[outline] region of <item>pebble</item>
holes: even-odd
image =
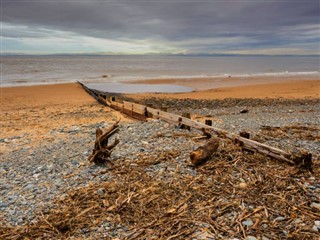
[[[281,216],[278,217],[273,220],[277,221],[281,221],[285,220],[285,218]]]
[[[315,208],[319,210],[320,210],[320,203],[312,202],[310,206],[310,207]]]
[[[239,188],[243,189],[247,188],[247,184],[243,182],[242,182],[240,183],[239,184]]]
[[[248,236],[247,235],[246,240],[257,240],[257,238],[253,236]]]
[[[249,218],[244,221],[242,221],[242,225],[245,226],[249,227],[253,226],[253,221]]]
[[[9,204],[5,202],[0,202],[0,208],[5,208],[9,206]]]
[[[59,129],[48,130],[52,139],[41,142],[41,147],[33,146],[27,150],[20,149],[3,154],[2,158],[8,160],[1,163],[1,181],[0,186],[8,186],[1,188],[0,215],[6,217],[5,221],[12,225],[25,224],[34,219],[36,210],[43,205],[50,206],[52,200],[58,197],[65,197],[68,192],[95,182],[111,181],[112,177],[111,173],[99,174],[103,168],[88,164],[87,158],[92,152],[96,128],[110,125],[104,122],[87,125],[63,126]],[[311,103],[307,106],[294,102],[294,107],[291,107],[292,102],[285,102],[281,105],[275,105],[264,106],[265,101],[255,100],[236,100],[196,102],[189,100],[177,100],[171,112],[189,111],[195,114],[216,116],[217,121],[213,121],[213,126],[236,133],[240,131],[249,129],[253,132],[259,132],[261,125],[272,126],[286,126],[298,123],[306,125],[320,124],[317,114],[317,103]],[[197,170],[189,167],[184,167],[189,159],[189,152],[199,144],[190,137],[184,137],[185,131],[161,120],[152,120],[145,123],[136,122],[130,123],[120,123],[120,130],[118,136],[122,147],[116,147],[111,156],[114,161],[120,160],[124,158],[135,161],[140,155],[146,154],[150,157],[156,157],[168,150],[184,150],[179,156],[174,158],[181,163],[179,171],[183,174],[189,174],[193,176],[198,176]],[[291,138],[288,140],[266,139],[267,144],[271,142],[277,147],[297,146],[302,147],[312,152],[317,152],[318,144],[312,141]],[[145,169],[151,177],[163,172],[167,178],[172,170],[165,161]],[[126,230],[113,230],[117,229],[126,229],[122,226],[118,227],[106,222],[101,225],[107,234],[119,237],[118,232]],[[244,189],[248,187],[249,180],[244,174],[239,174],[239,182],[238,187]],[[19,144],[22,139],[13,137],[0,140],[2,144],[7,143],[9,147],[13,145],[12,141],[16,139]],[[317,179],[311,177],[307,180],[313,183],[308,185],[308,191],[318,191],[311,186],[318,186],[313,182]],[[242,222],[242,226],[253,227],[253,220],[249,218]],[[239,110],[249,107],[250,113],[239,116]],[[286,114],[287,104],[294,110],[295,114]],[[191,129],[191,134],[199,135],[203,132]],[[263,230],[268,232],[269,225],[262,223]],[[313,202],[310,206],[319,209],[319,203]],[[96,194],[105,194],[104,189],[98,189]],[[232,219],[236,213],[227,216],[223,219]],[[319,227],[320,221],[315,221],[313,227]],[[253,240],[258,238],[247,235],[247,239]],[[281,216],[274,219],[278,221],[284,221]],[[305,108],[309,107],[312,111],[306,113]],[[249,201],[248,208],[252,208]],[[74,156],[71,160],[68,156]]]

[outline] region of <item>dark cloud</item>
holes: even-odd
[[[31,27],[38,27],[73,32],[81,35],[112,39],[119,39],[123,38],[139,40],[146,39],[158,39],[172,42],[177,45],[180,41],[185,46],[184,40],[206,38],[237,38],[242,37],[256,40],[255,44],[271,44],[275,45],[290,41],[304,42],[304,30],[308,36],[308,41],[319,41],[320,11],[320,5],[318,0],[312,1],[308,0],[302,1],[223,1],[162,1],[75,1],[69,0],[41,1],[3,0],[2,5],[2,21],[6,23],[25,25]],[[4,36],[9,35],[19,37],[19,32],[14,33],[2,32]],[[318,27],[318,32],[314,29],[310,32],[310,25]],[[300,32],[297,37],[297,28]],[[285,35],[280,33],[285,31]],[[39,33],[34,33],[36,37]]]

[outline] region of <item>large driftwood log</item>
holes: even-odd
[[[119,121],[116,122],[116,123],[112,125],[109,129],[108,128],[104,134],[101,128],[97,128],[96,131],[96,138],[93,151],[91,155],[87,158],[90,162],[94,162],[96,164],[102,164],[106,162],[110,156],[112,152],[114,147],[119,143],[119,139],[115,139],[115,140],[112,144],[108,145],[109,138],[119,130],[119,124],[118,126]]]
[[[194,151],[190,153],[191,162],[195,165],[199,165],[203,163],[209,159],[218,148],[220,143],[220,142],[219,138],[212,138],[208,140],[208,141],[205,145],[201,146]]]
[[[226,138],[231,140],[235,143],[240,145],[243,149],[248,151],[257,152],[278,160],[286,162],[292,165],[295,165],[312,171],[312,154],[305,152],[301,152],[297,154],[293,154],[292,152],[287,152],[282,150],[241,136],[231,133],[222,130],[215,127],[206,125],[202,123],[174,114],[162,111],[151,107],[133,103],[127,102],[133,106],[129,109],[132,115],[133,111],[134,112],[141,116],[141,115],[165,120],[170,122],[179,123],[179,126],[184,125],[186,126],[204,130],[205,135],[208,137],[214,135],[220,138]],[[126,104],[114,101],[110,102],[106,101],[106,104],[115,109],[122,111],[125,107]],[[80,82],[84,89],[94,96],[98,101],[100,96],[94,93],[94,90],[88,88]],[[141,108],[143,108],[143,113],[141,113]]]

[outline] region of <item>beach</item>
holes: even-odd
[[[76,83],[1,88],[1,134],[0,141],[1,153],[0,224],[0,238],[11,239],[15,236],[51,238],[60,239],[65,238],[122,239],[131,234],[139,239],[138,233],[149,239],[169,231],[174,234],[174,224],[178,218],[182,227],[188,227],[195,239],[213,236],[206,230],[214,220],[214,231],[227,239],[246,236],[265,237],[269,239],[285,237],[284,230],[296,238],[316,239],[319,215],[315,213],[318,208],[320,192],[319,171],[319,112],[320,80],[297,77],[269,83],[264,77],[258,84],[225,87],[173,94],[157,93],[127,94],[122,96],[144,104],[150,104],[158,108],[165,107],[167,111],[179,114],[190,112],[193,120],[211,119],[214,126],[237,134],[241,131],[247,131],[256,140],[287,151],[303,148],[313,154],[314,172],[300,171],[294,167],[258,154],[246,154],[225,140],[211,161],[198,168],[190,167],[189,153],[195,148],[203,145],[205,139],[199,140],[204,133],[195,129],[188,131],[158,119],[151,119],[147,122],[140,122],[99,103]],[[111,156],[110,162],[103,166],[97,166],[87,162],[95,141],[95,132],[98,127],[105,129],[120,119],[120,129],[116,136],[120,141]],[[194,87],[207,85],[206,78],[185,84]],[[177,84],[181,79],[155,81],[156,83]],[[208,220],[208,208],[213,217]],[[286,198],[288,190],[292,198]],[[143,83],[153,83],[144,79]],[[248,110],[243,115],[242,110]],[[148,229],[142,232],[138,229]]]
[[[127,117],[109,108],[106,108],[96,102],[96,100],[84,91],[80,85],[76,83],[58,84],[33,86],[11,87],[1,88],[1,125],[2,127],[1,138],[7,138],[25,133],[33,133],[35,139],[40,139],[46,135],[48,131],[54,127],[65,126],[69,126],[88,123],[114,120],[120,118],[124,121],[129,121]],[[243,86],[227,87],[195,91],[187,93],[168,94],[164,93],[153,93],[127,94],[130,98],[137,99],[151,98],[190,99],[204,99],[211,100],[216,99],[239,98],[268,99],[275,99],[279,98],[292,99],[302,99],[306,98],[317,99],[320,97],[320,81],[312,79],[311,80],[295,78],[283,80],[279,83],[273,82],[267,84],[268,78],[262,78],[259,84],[255,84]],[[175,84],[183,82],[181,79],[168,79],[159,81],[140,81],[149,84],[158,83]],[[194,79],[194,81],[189,80],[185,85],[193,87],[198,85],[201,86],[207,83],[208,79]]]

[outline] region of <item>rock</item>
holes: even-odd
[[[32,184],[27,184],[23,189],[27,191],[32,190],[34,187],[34,185]]]
[[[5,208],[9,206],[9,204],[5,202],[0,202],[0,208]]]
[[[73,133],[78,132],[81,130],[80,127],[76,126],[72,126],[67,132],[69,133]]]
[[[141,143],[145,145],[146,145],[150,144],[146,141],[143,141],[142,139]]]
[[[253,221],[249,218],[244,221],[242,221],[242,225],[245,226],[249,227],[253,226]]]
[[[312,202],[310,206],[310,207],[315,208],[319,210],[320,210],[320,203]]]
[[[261,240],[268,240],[270,239],[264,236],[263,237],[262,235]]]
[[[168,124],[167,122],[164,126],[164,128],[169,128],[170,126],[169,122]]]
[[[240,184],[239,182],[239,188],[243,189],[247,188],[247,184],[245,182],[241,182]]]
[[[315,226],[319,226],[320,228],[320,221],[316,221],[314,222]]]
[[[301,223],[304,222],[300,219],[298,218],[293,221],[295,224]]]
[[[79,165],[79,162],[75,160],[73,162],[72,160],[72,165],[76,166]]]
[[[319,232],[320,228],[320,227],[319,227],[315,225],[312,227],[312,231],[317,232]]]
[[[246,240],[257,240],[257,238],[253,236],[248,236],[247,235]]]
[[[281,221],[285,220],[285,218],[281,216],[278,217],[273,220],[277,221]]]
[[[105,190],[101,188],[102,189],[98,189],[97,192],[97,193],[101,195],[105,193]]]
[[[244,109],[239,112],[243,114],[244,113],[248,113],[250,111],[248,109]]]

